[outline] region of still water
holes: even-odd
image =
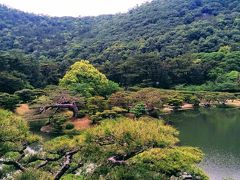
[[[33,134],[38,135],[42,137],[46,140],[49,140],[58,136],[62,134],[48,133],[41,132],[41,127],[43,127],[48,121],[48,119],[41,119],[43,120],[39,120],[31,121],[29,122],[30,130]]]
[[[180,136],[181,144],[184,145],[199,147],[205,153],[205,157],[200,165],[212,180],[216,180],[231,179],[240,180],[240,109],[226,109],[220,108],[204,109],[174,113],[165,118],[173,121],[174,125],[180,132]]]

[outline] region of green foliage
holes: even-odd
[[[219,52],[224,53],[222,54],[227,54],[231,52],[231,47],[229,46],[222,46],[224,47],[220,47]]]
[[[112,111],[113,111],[119,114],[124,114],[128,112],[127,110],[120,107],[112,107]]]
[[[14,110],[17,106],[17,105],[20,101],[18,96],[9,94],[7,93],[0,93],[0,107],[4,109],[10,110]]]
[[[52,175],[58,172],[62,165],[70,159],[67,172],[63,175],[62,179],[96,179],[100,178],[109,179],[123,179],[123,177],[128,177],[132,179],[138,179],[144,177],[153,177],[153,179],[165,178],[169,178],[174,175],[183,170],[194,176],[198,176],[203,179],[207,179],[200,169],[194,165],[201,162],[202,154],[198,149],[185,147],[175,147],[179,141],[177,137],[179,132],[170,126],[165,125],[163,121],[147,118],[140,118],[137,122],[126,118],[119,118],[114,121],[110,119],[102,121],[100,125],[91,127],[78,135],[72,136],[62,136],[49,140],[43,144],[43,149],[37,154],[24,157],[20,163],[24,163],[26,171],[16,173],[13,179],[53,179]],[[1,112],[0,126],[4,127],[0,133],[1,143],[0,148],[5,147],[5,157],[18,158],[19,154],[16,150],[16,146],[26,142],[32,143],[38,139],[31,136],[29,132],[26,122],[10,113],[3,110]],[[109,157],[114,157],[126,163],[116,166],[110,162]],[[41,164],[44,158],[50,161],[42,169],[36,169],[37,165]],[[4,144],[3,141],[9,139],[15,148],[10,148],[9,144]],[[75,168],[82,172],[80,176],[73,174]],[[13,171],[13,169],[5,169],[9,166],[3,166],[6,171]],[[4,153],[3,148],[0,153]],[[22,147],[19,150],[21,153]],[[68,154],[73,152],[73,155]],[[129,172],[131,169],[131,175]]]
[[[118,113],[116,111],[112,110],[105,110],[102,112],[98,112],[94,115],[91,116],[91,118],[94,124],[95,123],[96,123],[104,119],[115,119],[118,115]]]
[[[2,154],[7,152],[18,148],[21,147],[21,142],[26,140],[27,137],[29,132],[27,131],[29,130],[27,124],[27,122],[21,118],[16,116],[12,113],[5,110],[0,110],[0,126],[2,127],[0,130],[0,140],[1,138],[0,145],[0,152],[1,156]]]
[[[162,108],[164,102],[167,98],[168,94],[165,92],[158,89],[152,88],[143,88],[131,94],[131,96],[132,102],[137,103],[145,102],[143,103],[145,103],[147,107],[153,107]]]
[[[53,132],[58,133],[62,133],[64,128],[64,125],[68,118],[66,116],[62,115],[63,116],[53,116],[50,120],[50,122],[53,128]]]
[[[180,97],[173,97],[168,100],[168,104],[172,106],[178,107],[182,105],[184,101],[184,99]]]
[[[6,177],[9,173],[9,172],[13,172],[15,170],[14,167],[10,166],[2,166],[2,168],[0,172],[0,178]]]
[[[105,110],[101,112],[97,112],[96,114],[91,116],[91,118],[93,122],[94,123],[98,123],[98,122],[103,120],[106,119],[114,119],[123,115],[128,112],[127,110],[120,107],[112,107],[112,109],[110,110]]]
[[[137,121],[132,121],[128,119],[112,119],[134,107],[130,110],[138,117],[146,113],[149,109],[160,108],[166,103],[177,107],[186,102],[198,105],[200,101],[225,103],[227,99],[233,98],[229,93],[217,93],[177,92],[149,88],[138,89],[145,86],[168,88],[175,87],[186,90],[197,91],[208,90],[206,91],[238,92],[240,88],[239,81],[240,64],[239,57],[240,25],[239,16],[240,6],[238,0],[226,1],[218,0],[214,1],[208,0],[187,0],[165,1],[155,0],[131,10],[125,14],[95,17],[73,18],[54,18],[24,13],[0,5],[0,22],[1,26],[0,37],[0,72],[0,92],[0,108],[14,110],[19,101],[26,102],[32,101],[37,95],[31,87],[43,87],[50,84],[57,84],[59,78],[63,77],[60,81],[60,85],[90,99],[79,98],[74,94],[64,93],[71,101],[75,100],[82,109],[88,109],[95,122],[102,120],[100,125],[90,128],[79,135],[60,137],[44,143],[44,156],[55,158],[69,151],[79,149],[78,153],[74,155],[70,167],[74,168],[80,162],[85,164],[94,163],[96,167],[91,175],[85,174],[80,179],[92,177],[111,179],[147,179],[151,177],[155,179],[169,179],[171,175],[176,175],[183,170],[195,176],[200,176],[203,180],[208,178],[194,165],[201,160],[202,155],[197,148],[176,147],[177,139],[177,131],[159,121],[144,119]],[[35,142],[40,139],[30,134],[26,121],[5,110],[0,110],[0,154],[15,159],[19,154],[15,152],[22,149],[23,144]],[[30,169],[18,175],[16,179],[53,179],[48,171],[57,172],[64,158],[54,161],[41,171]],[[36,105],[51,104],[59,100],[60,88],[56,86],[44,89],[46,94],[33,101]],[[57,117],[52,120],[54,129],[59,132],[72,125],[66,123],[66,117]],[[120,89],[117,84],[107,79],[108,78],[124,86],[138,86],[135,92],[115,92]],[[111,155],[128,162],[124,165],[115,166],[106,161]],[[87,59],[96,66],[98,70],[86,61],[81,61],[74,64],[75,59]],[[68,175],[63,178],[71,179],[78,178],[72,175]],[[111,95],[108,100],[109,108],[104,97]],[[12,171],[11,167],[4,167],[4,170]],[[65,70],[72,64],[70,69],[65,75]],[[86,112],[80,111],[82,117]]]
[[[118,166],[114,168],[111,170],[107,177],[109,179],[125,179],[138,180],[142,180],[149,179],[150,176],[152,180],[166,179],[170,178],[159,172],[157,172],[149,171],[141,167],[135,166],[128,166],[126,167]]]
[[[2,155],[8,152],[12,151],[16,151],[22,148],[23,143],[27,143],[25,144],[36,142],[40,140],[39,137],[31,135],[29,131],[29,128],[27,123],[26,120],[22,119],[22,118],[17,116],[10,112],[5,110],[0,110],[0,128],[1,126],[0,133],[0,137],[1,141],[0,142],[0,155]]]
[[[141,149],[149,148],[154,146],[159,147],[164,147],[174,145],[179,140],[175,137],[179,134],[176,130],[169,126],[164,126],[162,121],[158,121],[146,119],[142,119],[138,121],[133,121],[129,119],[122,118],[115,121],[110,120],[104,121],[99,125],[95,128],[90,129],[86,132],[87,134],[87,141],[97,147],[100,148],[100,152],[93,152],[96,153],[104,153],[107,157],[113,155],[123,155],[123,156],[136,151],[141,151]],[[102,142],[104,146],[101,146]]]
[[[150,117],[157,118],[159,119],[160,117],[160,110],[158,109],[153,108],[152,110],[148,111],[148,113],[147,113]]]
[[[169,105],[175,106],[177,108],[185,103],[189,103],[195,105],[193,106],[198,106],[202,101],[206,100],[215,101],[220,94],[230,99],[234,99],[233,94],[229,93],[215,93],[211,92],[191,91],[184,91],[170,90],[154,88],[141,88],[137,91],[132,92],[128,91],[123,91],[112,94],[108,99],[108,103],[112,106],[112,110],[117,107],[120,108],[126,107],[128,108],[132,107],[130,111],[135,114],[136,114],[134,110],[136,105],[142,104],[139,110],[141,115],[146,114],[151,116],[155,118],[159,118],[160,109],[162,109],[164,104]],[[123,100],[126,100],[125,104]]]
[[[52,59],[72,59],[79,58],[92,59],[97,62],[108,61],[112,62],[120,59],[124,59],[134,54],[143,54],[149,52],[161,52],[163,57],[174,57],[187,52],[203,52],[216,50],[223,45],[236,45],[239,41],[239,18],[238,14],[239,6],[237,0],[224,2],[217,0],[213,2],[209,0],[203,1],[190,0],[164,1],[156,0],[133,9],[127,13],[113,16],[74,18],[53,18],[28,14],[1,6],[1,15],[6,18],[1,21],[5,30],[0,33],[2,39],[0,48],[6,50],[15,48],[34,55],[41,60]],[[36,35],[40,39],[34,39]],[[12,17],[17,17],[18,23],[16,23],[16,18]]]
[[[120,90],[120,88],[118,84],[112,81],[108,80],[108,84],[107,85],[103,90],[104,91],[99,94],[102,94],[103,96],[110,95],[115,92],[119,90]]]
[[[202,154],[198,149],[185,147],[174,147],[174,144],[178,142],[177,136],[178,132],[174,129],[168,126],[165,126],[162,121],[156,121],[152,119],[141,118],[139,121],[133,121],[126,119],[120,119],[116,121],[104,121],[98,126],[92,129],[90,129],[86,132],[87,137],[86,141],[92,145],[89,148],[96,150],[91,155],[92,161],[95,161],[101,164],[90,177],[96,178],[100,175],[108,179],[122,179],[126,178],[137,179],[142,179],[151,177],[153,179],[165,178],[165,179],[177,174],[185,170],[194,176],[198,176],[204,179],[208,179],[206,175],[194,164],[201,162]],[[115,166],[109,165],[103,165],[105,158],[115,155],[117,157],[125,159],[127,164]]]
[[[112,94],[108,99],[108,103],[112,106],[116,106],[121,107],[127,109],[129,109],[129,107],[131,104],[131,97],[130,97],[128,92],[124,91],[119,91],[117,92]]]
[[[82,143],[84,140],[84,138],[79,136],[77,140],[78,141],[74,141],[76,140],[71,138],[71,139],[67,136],[60,136],[44,143],[44,150],[50,153],[49,155],[51,158],[51,156],[55,157],[56,155],[58,158],[58,155],[69,151],[75,147],[77,142],[80,143]]]
[[[177,176],[180,172],[187,172],[191,174],[195,177],[199,176],[203,179],[209,179],[204,174],[197,166],[193,166],[193,164],[198,163],[201,161],[203,154],[197,148],[183,147],[176,147],[171,149],[165,148],[167,149],[154,148],[144,152],[136,156],[129,160],[132,164],[136,165],[141,167],[147,171],[151,171],[160,172],[164,174],[169,176],[173,175]]]
[[[70,130],[74,128],[74,125],[71,123],[67,123],[65,127],[65,129]]]
[[[199,98],[195,95],[190,94],[186,94],[188,95],[185,95],[184,100],[186,102],[194,105],[195,106],[199,106],[200,102]]]
[[[107,79],[106,76],[101,73],[95,68],[87,61],[82,60],[72,65],[70,69],[60,81],[60,85],[62,86],[78,92],[87,97],[95,95],[99,95],[104,96],[108,95],[118,90],[119,88],[117,84],[115,84]]]
[[[138,118],[145,114],[146,114],[145,104],[141,103],[136,105],[131,109],[130,110],[131,114],[132,113]]]
[[[29,14],[1,6],[0,17],[7,17],[1,19],[2,30],[0,34],[0,50],[5,50],[0,52],[1,70],[0,86],[2,91],[12,93],[28,86],[41,87],[50,84],[57,84],[59,78],[63,76],[66,69],[78,59],[87,59],[93,63],[112,80],[126,87],[137,85],[143,87],[149,86],[165,88],[169,88],[182,84],[198,86],[194,88],[215,90],[211,87],[218,86],[216,90],[229,91],[240,91],[235,82],[219,83],[215,82],[220,75],[235,71],[240,72],[239,65],[239,43],[240,39],[239,20],[239,6],[238,0],[224,2],[220,0],[213,1],[187,0],[165,1],[155,0],[131,10],[126,14],[95,17],[73,18],[54,18]],[[74,85],[74,89],[86,96],[110,94],[119,87],[110,81],[104,89],[93,87],[90,83],[82,82]]]
[[[1,66],[0,71],[1,71],[0,76],[0,91],[2,92],[13,93],[18,90],[20,90],[26,88],[32,88],[32,86],[40,86],[41,82],[40,81],[40,73],[38,61],[34,60],[31,56],[26,55],[20,51],[14,50],[10,50],[12,51],[0,51],[0,62]]]
[[[27,171],[16,175],[14,178],[16,180],[37,180],[35,179],[42,180],[53,180],[53,178],[50,174],[43,171],[38,170],[34,169],[28,169]]]
[[[22,79],[21,76],[21,74],[13,73],[12,74],[7,72],[0,72],[0,92],[14,93],[15,91],[20,90],[24,88],[31,88],[30,84]]]
[[[42,92],[44,91],[36,90],[27,89],[23,89],[19,91],[17,91],[13,94],[17,95],[22,102],[25,103],[29,102],[35,99],[39,96],[45,93]]]
[[[90,113],[93,114],[94,114],[99,111],[101,112],[105,110],[107,107],[107,102],[104,97],[98,96],[93,96],[95,97],[91,97],[87,99],[87,101],[86,106]]]
[[[84,180],[84,177],[83,176],[79,176],[74,174],[69,174],[64,176],[60,179],[63,180]]]
[[[80,118],[81,118],[85,117],[88,112],[88,110],[80,110],[78,113],[77,117]]]

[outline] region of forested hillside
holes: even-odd
[[[240,105],[240,6],[239,0],[153,0],[123,14],[96,16],[98,17],[51,17],[26,13],[0,5],[0,179],[28,180],[33,179],[45,180],[96,179],[112,180],[129,179],[135,180],[148,179],[192,179],[207,180],[216,174],[220,179],[234,179],[236,173],[239,178],[239,145],[236,140],[239,135],[238,109]],[[218,111],[208,111],[207,107],[219,107]],[[184,126],[180,133],[171,125],[179,129],[178,123]],[[194,144],[181,141],[184,136]],[[173,113],[178,121],[173,117],[167,115]],[[202,147],[204,151],[191,146]],[[188,114],[185,110],[194,110]],[[196,140],[196,145],[193,138],[200,136]],[[231,176],[224,176],[227,171]],[[214,172],[203,172],[209,169]],[[234,111],[226,110],[234,107]],[[185,130],[188,134],[182,136]],[[180,111],[185,114],[174,113]]]
[[[19,80],[22,86],[12,90],[1,89],[1,91],[12,92],[26,86],[42,87],[48,84],[57,84],[59,77],[62,77],[68,67],[78,59],[86,59],[92,62],[111,79],[125,86],[139,85],[172,88],[178,85],[206,85],[201,89],[207,89],[208,84],[218,82],[219,75],[233,72],[238,73],[240,67],[233,65],[229,68],[224,68],[229,63],[236,64],[239,58],[240,34],[240,5],[238,0],[171,0],[167,1],[161,0],[154,0],[131,10],[125,14],[109,15],[94,17],[74,18],[70,17],[56,18],[24,13],[4,6],[0,6],[0,35],[1,65],[3,61],[8,68],[4,68],[3,76],[0,83],[4,83]],[[16,60],[27,66],[30,60],[34,62],[34,76],[26,70],[19,71],[11,62]],[[232,80],[234,88],[230,91],[239,91],[235,86],[237,82],[236,78]],[[223,55],[220,51],[228,48],[227,54]],[[230,90],[225,88],[216,88],[223,91]],[[221,57],[218,56],[226,56],[232,59]],[[18,53],[23,55],[14,57]],[[7,73],[9,77],[3,78]],[[216,63],[219,68],[216,70]],[[222,64],[226,64],[223,68]]]

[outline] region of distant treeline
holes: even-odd
[[[30,14],[0,6],[0,60],[1,64],[0,91],[12,93],[17,90],[27,87],[43,87],[49,84],[57,84],[59,79],[73,62],[80,59],[87,59],[93,63],[111,79],[127,87],[136,85],[141,86],[150,86],[166,88],[191,89],[222,91],[239,91],[239,68],[238,61],[240,54],[240,4],[238,0],[172,0],[166,1],[155,0],[130,10],[127,14],[110,15],[94,17],[74,18],[69,17],[55,18]]]

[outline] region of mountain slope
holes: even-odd
[[[157,83],[160,87],[170,87],[182,83],[199,84],[212,79],[208,77],[209,71],[204,74],[199,74],[203,80],[199,81],[188,80],[184,81],[171,80],[171,78],[164,70],[168,67],[170,67],[168,59],[195,53],[218,51],[220,47],[229,45],[232,51],[237,51],[240,47],[240,4],[238,0],[154,0],[151,2],[135,8],[124,14],[108,15],[95,17],[73,18],[69,17],[59,18],[55,18],[30,14],[0,6],[0,50],[7,51],[15,49],[27,54],[40,63],[40,72],[47,72],[49,68],[54,70],[53,77],[43,83],[37,83],[42,85],[56,83],[58,78],[61,77],[67,67],[77,59],[88,59],[96,65],[112,79],[124,85],[132,85],[150,82],[150,85]],[[133,70],[123,70],[130,65],[138,66]],[[42,82],[50,75],[42,73]],[[139,60],[143,61],[142,68],[138,67]],[[147,66],[147,63],[155,64],[156,68]],[[152,75],[145,75],[151,69]]]
[[[1,7],[0,11],[1,43],[0,49],[5,50],[14,48],[18,49],[22,49],[27,53],[32,53],[37,56],[44,54],[48,58],[61,58],[66,55],[71,58],[80,57],[85,58],[94,57],[112,48],[120,48],[121,51],[138,51],[142,53],[155,51],[161,52],[163,56],[174,56],[188,52],[203,52],[217,50],[221,44],[233,44],[240,41],[240,33],[239,29],[240,23],[239,15],[240,7],[238,0],[233,1],[219,0],[171,0],[167,1],[161,0],[154,0],[150,3],[147,3],[137,8],[130,10],[128,13],[111,16],[90,17],[82,18],[53,18],[28,14],[13,10]],[[100,59],[105,62],[106,56]],[[124,50],[125,45],[127,50]]]

